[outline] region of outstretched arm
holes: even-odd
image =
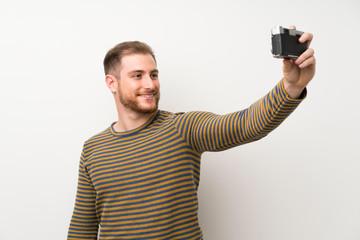
[[[256,102],[246,109],[226,115],[221,115],[205,112],[190,112],[174,115],[174,124],[178,131],[192,148],[198,152],[211,151],[218,151],[227,149],[236,146],[258,140],[265,136],[283,122],[297,107],[306,95],[306,90],[300,95],[300,99],[294,99],[290,98],[284,88],[283,80],[276,85],[274,89],[261,99]]]
[[[202,112],[193,112],[176,115],[174,119],[175,126],[187,142],[191,146],[198,152],[223,150],[246,143],[257,140],[265,136],[283,122],[292,112],[306,95],[306,87],[313,77],[315,73],[315,64],[314,49],[308,48],[296,61],[285,59],[283,63],[283,80],[267,95],[246,109],[235,113],[220,116],[215,114]],[[299,39],[300,42],[307,42],[309,46],[314,35],[309,33],[304,33]],[[296,28],[292,25],[291,28]]]

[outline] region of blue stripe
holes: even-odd
[[[118,198],[131,195],[141,194],[147,194],[136,197],[126,197],[121,201],[127,201],[133,199],[140,199],[145,197],[146,196],[151,196],[166,192],[170,191],[168,189],[162,190],[161,189],[177,184],[189,182],[188,178],[184,180],[180,180],[172,183],[165,184],[160,187],[155,187],[144,190],[135,191],[130,193],[122,194],[117,194],[106,196],[104,196],[98,197],[98,201],[100,201],[104,199],[111,198],[111,199]],[[174,190],[179,189],[190,186],[194,188],[194,184],[192,183],[190,184],[184,184],[173,188]],[[155,190],[158,190],[156,194],[154,193],[147,193]]]
[[[142,155],[138,155],[134,157],[130,157],[131,155],[126,156],[125,154],[123,157],[124,159],[125,157],[127,162],[131,161],[131,165],[132,164],[136,164],[142,162],[146,160],[137,160],[137,159],[146,157],[157,152],[164,151],[161,155],[157,155],[156,158],[157,159],[161,160],[166,159],[170,157],[174,157],[181,156],[185,154],[187,154],[196,157],[194,158],[199,158],[199,155],[196,154],[190,151],[188,147],[184,146],[179,147],[179,143],[175,143],[171,145],[170,145],[165,148],[157,150],[155,150]],[[92,171],[96,172],[108,169],[110,167],[107,165],[116,165],[116,167],[121,167],[129,165],[129,163],[122,163],[125,161],[119,157],[119,154],[115,154],[108,155],[106,161],[119,160],[118,162],[110,162],[112,163],[105,162],[102,164],[100,164],[95,167],[93,167]],[[100,174],[93,173],[92,177],[96,177]],[[172,154],[181,150],[186,150],[180,152],[176,154]],[[169,148],[174,148],[173,150],[169,150],[165,151],[167,149],[171,149]],[[155,157],[153,157],[149,159],[153,159]],[[162,157],[164,158],[159,158]]]
[[[150,175],[163,172],[167,170],[171,170],[172,168],[173,167],[169,167],[164,169],[152,172],[149,174],[145,174],[136,176],[129,178],[117,180],[110,180],[101,184],[97,189],[98,192],[111,188],[118,188],[138,183],[140,184],[135,187],[131,188],[121,188],[121,190],[115,190],[115,192],[118,191],[125,191],[130,189],[134,189],[144,187],[150,185],[148,184],[152,185],[174,179],[175,178],[185,177],[186,176],[191,178],[192,176],[191,172],[191,168],[180,169],[169,173],[155,176],[146,178],[147,179],[140,180],[136,180],[136,179]],[[185,163],[184,164],[180,164],[176,166],[176,168],[184,166],[189,166],[187,165],[189,164]],[[148,182],[152,180],[156,180],[157,179],[159,180],[146,184],[142,184],[141,186],[141,183]],[[184,174],[178,175],[174,175],[176,176],[172,177],[169,176],[175,174],[185,172]],[[119,183],[114,185],[110,186],[106,185],[111,183]],[[111,193],[114,191],[107,191],[105,192]],[[130,179],[133,180],[135,179],[135,181],[129,181]],[[163,177],[168,176],[168,179]],[[154,168],[150,168],[152,169],[156,169],[155,166]]]
[[[141,224],[141,225],[150,224],[155,224],[157,222],[159,222],[171,219],[177,216],[184,215],[192,213],[191,215],[187,215],[186,217],[182,217],[172,221],[167,221],[166,224],[179,221],[188,217],[197,217],[197,213],[196,208],[190,210],[182,211],[179,214],[165,217],[162,217],[165,215],[171,213],[171,211],[167,212],[163,214],[156,214],[150,215],[148,216],[127,218],[123,220],[102,220],[100,224],[104,227],[112,228],[110,227],[128,227],[135,226]],[[151,228],[160,227],[158,226],[162,226],[165,224],[157,224],[155,225],[151,225]],[[194,205],[186,206],[188,207],[186,208],[198,206],[196,204],[192,204]],[[128,223],[120,223],[123,222],[127,222],[130,221],[136,221],[138,222]],[[154,221],[154,217],[155,217],[158,216],[160,217],[156,219],[156,222]],[[138,220],[144,220],[139,223]],[[107,218],[111,218],[109,217],[107,216]],[[116,216],[112,216],[110,217],[114,217]],[[181,210],[181,208],[178,209]],[[155,212],[157,211],[152,211]],[[112,223],[114,224],[109,224]]]
[[[141,170],[133,171],[135,172],[142,172],[156,168],[162,167],[172,163],[175,163],[179,161],[190,160],[191,164],[190,162],[188,165],[193,167],[200,171],[200,170],[199,166],[195,166],[197,165],[192,162],[198,162],[198,160],[193,158],[187,157],[182,157],[185,154],[193,155],[189,152],[190,153],[184,153],[184,152],[176,154],[171,154],[170,156],[170,153],[172,153],[177,150],[173,150],[175,151],[169,151],[169,155],[168,156],[164,155],[159,155],[163,158],[158,158],[152,163],[159,163],[158,165],[151,167],[145,168]],[[131,164],[136,166],[122,168],[121,171],[125,171],[134,170],[147,166],[149,163],[145,162],[150,160],[154,158],[147,158],[145,159],[131,162]],[[100,176],[105,174],[103,173],[92,173],[92,178],[93,178]],[[108,176],[104,176],[97,179],[96,178],[96,182],[104,180],[109,178]],[[119,172],[119,170],[115,170],[111,171],[106,171],[106,174],[112,175],[111,174]],[[119,164],[115,166],[118,168],[129,165],[127,164]],[[128,175],[133,173],[131,173],[123,173],[116,175],[119,176],[124,176]],[[170,159],[168,158],[173,158],[175,159],[169,162],[164,162],[164,160]],[[139,163],[143,163],[144,164],[135,165]],[[181,157],[183,158],[175,158],[177,157]]]
[[[103,204],[111,205],[111,207],[115,207],[113,208],[120,207],[130,206],[133,205],[144,204],[160,200],[164,199],[165,200],[161,203],[168,201],[169,197],[171,199],[181,199],[191,197],[196,197],[197,199],[197,194],[193,192],[195,191],[189,190],[185,190],[159,197],[155,197],[150,200],[147,200],[133,201],[130,203],[126,201],[123,201],[126,203],[118,204],[110,204],[113,202],[108,201],[104,201]],[[97,208],[97,211],[100,211],[102,209],[102,205]],[[185,194],[186,192],[186,195],[182,196],[179,195]],[[178,196],[180,197],[175,197]]]
[[[138,183],[159,178],[165,174],[159,176],[149,177],[143,180],[133,181],[128,181],[141,178],[151,175],[182,167],[188,167],[184,169],[175,170],[165,175],[173,174],[185,171],[190,173],[195,167],[193,163],[183,163],[172,166],[158,170],[156,169],[175,163],[179,161],[187,160],[187,158],[182,159],[176,160],[169,162],[146,168],[140,170],[136,170],[137,168],[126,169],[134,171],[128,173],[118,174],[115,176],[107,176],[96,180],[95,184],[97,191],[101,191],[110,187],[102,186],[104,185],[112,183],[124,182],[123,184],[119,184],[112,186],[110,186],[111,188],[130,184],[138,182]],[[117,177],[121,177],[126,176],[130,174],[134,174],[135,173],[143,173],[135,176],[123,178],[118,180],[111,179]],[[197,165],[196,167],[196,173],[200,174]],[[116,171],[110,171],[112,172],[107,172],[107,174],[116,173]],[[150,173],[144,173],[150,170],[155,170]],[[104,180],[109,180],[101,183],[96,183]]]
[[[173,225],[173,226],[165,228],[158,230],[147,231],[146,233],[138,233],[118,234],[101,234],[100,237],[104,236],[109,237],[121,237],[140,236],[145,234],[149,234],[163,232],[172,228],[173,228],[187,224],[193,222],[192,220],[185,222]],[[170,234],[168,233],[163,234],[153,236],[149,236],[145,238],[136,238],[139,239],[154,239],[168,235]],[[193,227],[198,226],[198,224],[196,223],[189,226],[181,228],[179,228],[175,231],[180,231],[192,228]],[[102,233],[110,232],[123,231],[130,231],[128,230],[106,230],[102,229]],[[143,229],[145,230],[147,228],[139,228],[140,230]]]
[[[121,195],[114,195],[110,197],[104,197],[100,199],[98,199],[98,202],[101,202],[101,200],[106,200],[107,198],[114,199],[114,198],[117,200],[111,200],[113,201],[107,200],[109,201],[104,201],[104,203],[110,203],[108,204],[119,202],[124,202],[128,201],[137,200],[161,194],[166,193],[179,189],[189,187],[194,187],[194,186],[193,182],[192,184],[186,184],[179,186],[181,187],[176,187],[164,190],[158,191],[157,190],[156,194],[152,193],[139,196],[126,198],[120,201],[117,199],[115,198],[123,196]],[[189,190],[185,190],[179,191],[179,193],[184,192],[190,192],[194,191],[190,188]]]

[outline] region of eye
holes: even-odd
[[[141,78],[141,74],[135,74],[134,73],[133,78]]]
[[[158,74],[154,73],[152,74],[151,75],[152,80],[153,79],[157,79],[158,78]]]

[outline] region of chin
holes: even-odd
[[[146,114],[150,114],[156,112],[158,110],[158,106],[154,106],[156,107],[139,107],[135,109],[132,109],[140,113]]]
[[[147,102],[137,101],[136,99],[128,98],[123,98],[120,94],[119,99],[121,104],[126,108],[134,112],[135,112],[143,114],[151,114],[157,111],[158,109],[158,104],[159,98],[155,99],[157,100],[153,102]]]

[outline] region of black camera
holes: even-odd
[[[304,33],[302,32],[294,29],[290,29],[284,28],[280,26],[276,26],[271,30],[272,38],[272,51],[273,57],[278,58],[284,58],[295,59],[301,55],[307,48],[307,42],[301,43],[299,41],[300,36]]]

